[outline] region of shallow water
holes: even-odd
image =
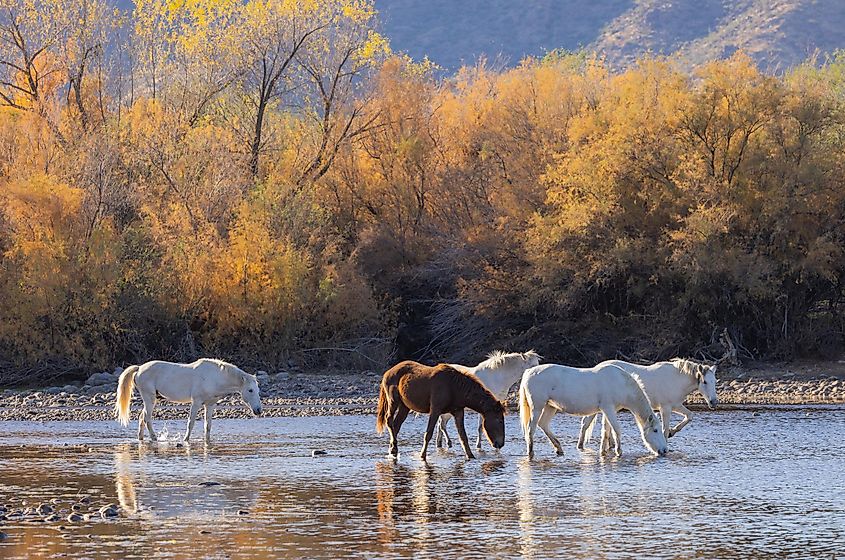
[[[387,438],[374,435],[372,416],[353,416],[214,421],[215,444],[179,447],[173,442],[140,445],[131,440],[131,431],[110,422],[0,422],[0,503],[17,508],[60,498],[56,508],[68,507],[81,495],[91,496],[91,508],[114,502],[122,507],[119,519],[72,523],[1,522],[0,557],[148,558],[391,557],[473,558],[490,557],[700,557],[704,558],[837,557],[845,551],[844,409],[785,408],[761,411],[739,410],[699,413],[684,431],[670,441],[670,456],[655,459],[645,452],[630,416],[624,416],[623,457],[603,460],[594,453],[574,450],[578,419],[558,416],[552,425],[564,442],[566,455],[557,458],[544,438],[536,443],[537,458],[526,460],[515,416],[508,417],[508,443],[500,453],[488,452],[469,462],[456,450],[431,450],[427,465],[417,458],[425,418],[409,418],[400,435],[401,457],[396,461],[386,458]],[[181,422],[158,422],[174,435],[184,427]],[[311,449],[326,449],[328,456],[311,457]]]

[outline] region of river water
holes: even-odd
[[[661,459],[646,454],[630,416],[623,415],[623,457],[603,459],[593,451],[576,451],[577,419],[558,415],[553,424],[567,451],[563,457],[555,457],[546,439],[537,439],[535,460],[526,460],[515,414],[507,418],[508,442],[501,452],[488,451],[467,462],[457,450],[431,450],[427,464],[417,458],[426,419],[410,417],[400,433],[400,459],[387,458],[387,438],[375,436],[372,416],[351,416],[214,421],[214,444],[182,446],[173,441],[140,445],[132,440],[134,426],[125,429],[112,422],[0,422],[0,503],[11,509],[54,501],[55,509],[68,508],[83,495],[91,497],[87,509],[111,503],[120,505],[120,517],[73,523],[12,519],[0,522],[0,558],[279,558],[396,557],[450,558],[557,557],[596,558],[664,557],[693,558],[845,557],[845,408],[784,408],[701,411],[684,431],[670,441],[670,455]],[[157,422],[173,435],[184,428],[182,422]],[[313,449],[325,450],[327,455],[312,457]]]

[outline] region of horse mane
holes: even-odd
[[[704,375],[708,366],[698,362],[684,358],[676,357],[669,361],[674,364],[680,372],[700,382]]]
[[[443,371],[451,371],[454,377],[456,390],[463,391],[466,396],[478,399],[481,412],[506,412],[505,405],[494,396],[474,375],[466,373],[446,364],[441,364],[436,366]]]
[[[484,369],[498,369],[516,360],[527,361],[535,357],[539,360],[541,358],[537,352],[532,350],[522,353],[517,352],[507,353],[501,350],[495,350],[489,354],[485,360],[477,365],[475,370]]]
[[[223,370],[232,373],[236,373],[246,380],[250,377],[255,377],[255,376],[244,371],[237,366],[229,362],[216,358],[202,358],[198,361],[203,361],[209,363],[211,363],[217,366]]]
[[[233,366],[233,364],[217,358],[200,358],[200,361],[209,362],[214,364],[220,367],[229,366]]]
[[[626,377],[635,383],[635,385],[640,389],[640,394],[635,397],[639,402],[637,403],[650,414],[654,415],[652,404],[647,395],[644,384],[641,379],[637,376],[627,374],[624,369],[618,366],[614,366],[626,373]],[[640,424],[642,420],[646,420],[648,417],[641,419],[635,410],[631,410],[636,422]]]

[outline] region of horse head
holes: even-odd
[[[500,449],[504,446],[505,440],[505,425],[504,416],[506,408],[502,401],[494,400],[495,405],[490,407],[482,413],[482,422],[485,433],[491,445],[496,449]]]
[[[718,405],[718,401],[716,387],[717,383],[716,374],[717,365],[708,366],[704,364],[700,364],[690,360],[682,359],[678,358],[673,361],[680,372],[693,378],[697,384],[697,389],[710,409]]]
[[[258,384],[256,376],[247,373],[232,364],[226,364],[220,367],[225,371],[228,367],[229,372],[240,378],[240,393],[242,400],[246,406],[250,409],[254,416],[260,416],[262,412],[262,408]]]
[[[699,365],[696,374],[696,379],[698,383],[698,390],[710,409],[715,408],[718,404],[718,400],[716,387],[717,385],[716,373],[717,365],[708,366],[704,365]]]
[[[662,430],[660,421],[652,411],[647,418],[643,422],[638,421],[639,426],[644,443],[650,450],[660,456],[666,455],[668,448],[668,443]]]
[[[538,366],[542,357],[533,349],[526,352],[522,353],[523,360],[525,364],[524,370],[525,369]]]

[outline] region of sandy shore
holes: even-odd
[[[266,416],[308,416],[374,413],[381,373],[368,372],[309,373],[285,372],[269,375],[259,371],[259,379]],[[793,367],[754,366],[721,371],[718,392],[720,401],[727,405],[814,404],[845,404],[845,364],[839,366],[815,364]],[[58,386],[37,390],[6,390],[0,393],[0,420],[25,420],[44,421],[67,420],[109,420],[114,418],[113,407],[117,376],[113,373],[95,373],[83,384]],[[237,418],[250,416],[237,397],[223,399],[214,416],[222,418]],[[187,406],[161,404],[156,411],[157,419],[185,418]],[[702,406],[702,399],[696,393],[688,399],[693,407]],[[515,390],[508,401],[512,411],[516,409]],[[136,392],[132,407],[139,408],[140,402]]]

